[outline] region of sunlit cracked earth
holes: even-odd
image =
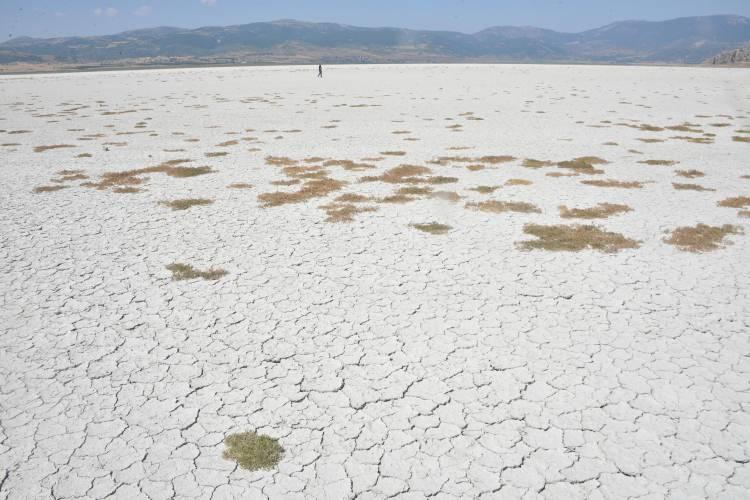
[[[316,68],[285,67],[139,71],[0,77],[0,498],[441,498],[750,498],[750,236],[747,230],[750,182],[750,72],[732,69],[531,66],[359,66],[326,68],[325,79],[316,79]],[[528,249],[525,225],[592,224],[632,243],[612,251]],[[255,431],[278,438],[286,453],[272,470],[248,472],[221,456],[228,433]],[[706,252],[667,243],[672,230],[699,224],[731,229]],[[592,208],[603,202],[630,208],[601,219],[563,219],[558,207]],[[173,280],[167,266],[176,262],[228,272],[217,279]],[[208,199],[185,210],[173,210],[162,201]],[[527,202],[525,211],[494,210],[492,202]],[[175,175],[174,167],[203,167],[193,178]],[[592,180],[617,180],[630,188],[581,183]],[[158,167],[112,177],[101,174]]]

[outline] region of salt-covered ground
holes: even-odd
[[[330,67],[319,80],[315,68],[288,67],[170,70],[0,77],[0,498],[6,498],[609,498],[749,498],[750,492],[750,238],[743,198],[750,193],[750,73],[738,69],[459,65]],[[587,224],[621,235],[624,248],[562,252],[526,247],[528,225]],[[279,439],[285,455],[272,470],[249,472],[222,457],[226,435],[253,430]],[[676,227],[716,226],[713,251],[695,252],[667,243]],[[558,206],[589,209],[601,203],[627,205],[606,219],[562,219]],[[217,279],[174,280],[167,266],[176,262],[228,272]],[[212,201],[176,211],[161,202],[193,198]],[[626,188],[582,184],[591,181],[622,180]],[[102,173],[161,167],[114,177]]]

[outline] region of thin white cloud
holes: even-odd
[[[200,0],[200,3],[204,5],[204,6],[213,7],[216,3],[217,0]]]
[[[106,7],[108,8],[95,8],[94,12],[96,16],[105,17],[113,17],[118,16],[119,12],[116,8],[110,7]]]
[[[152,8],[150,6],[144,5],[145,6],[141,6],[134,11],[134,15],[138,16],[143,17],[149,16],[152,12]]]

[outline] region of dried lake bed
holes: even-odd
[[[748,498],[750,486],[750,72],[740,69],[507,65],[329,66],[320,80],[314,67],[189,69],[0,77],[0,498],[550,498]],[[247,431],[267,435],[284,451],[266,469],[246,470],[225,454],[227,436]]]

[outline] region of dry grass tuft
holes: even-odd
[[[737,142],[750,143],[750,137],[738,136],[733,136],[732,140],[735,142]]]
[[[355,193],[346,193],[341,195],[334,199],[335,202],[344,203],[359,203],[364,202],[371,201],[371,197]]]
[[[364,163],[359,163],[349,160],[328,160],[323,163],[324,167],[338,166],[343,168],[348,171],[360,171],[377,168],[375,166],[370,164]]]
[[[208,174],[214,172],[211,167],[207,166],[197,167],[184,167],[180,166],[178,167],[172,167],[168,168],[164,171],[168,176],[181,178],[185,178]]]
[[[417,183],[424,182],[424,177],[418,177],[432,172],[429,168],[421,166],[404,164],[389,170],[378,176],[370,176],[361,178],[361,182],[382,182],[394,184],[405,183]]]
[[[609,232],[592,225],[548,225],[526,224],[524,228],[524,233],[537,237],[537,240],[524,241],[518,244],[521,248],[529,250],[538,249],[552,251],[581,251],[587,249],[591,249],[609,253],[613,253],[623,249],[638,248],[639,242],[629,239],[618,233]]]
[[[188,264],[180,263],[176,262],[165,267],[172,272],[172,279],[176,281],[198,279],[196,278],[201,278],[205,280],[217,280],[229,273],[224,270],[216,268],[211,268],[205,271],[201,271]]]
[[[629,206],[620,204],[601,203],[596,206],[589,208],[574,208],[570,209],[564,205],[559,207],[560,213],[560,217],[569,219],[573,218],[582,219],[603,219],[615,215],[628,212],[633,210]]]
[[[485,163],[494,165],[514,161],[516,158],[512,156],[502,155],[504,156],[484,156],[475,158],[462,156],[442,156],[428,162],[432,164],[444,166],[453,163],[469,163],[480,164]]]
[[[200,206],[213,204],[214,200],[208,199],[192,198],[187,199],[180,199],[169,201],[163,201],[159,203],[175,210],[186,210],[194,206]]]
[[[118,187],[111,190],[115,193],[122,194],[132,194],[141,192],[141,190],[137,188],[133,187]]]
[[[384,151],[379,153],[382,155],[385,156],[405,156],[407,152],[403,151]]]
[[[345,222],[350,222],[354,221],[354,216],[360,213],[373,212],[378,209],[375,207],[365,207],[359,206],[349,203],[333,203],[321,207],[326,211],[328,217],[325,221],[334,223]]]
[[[705,191],[715,191],[715,189],[706,188],[702,186],[695,184],[676,183],[672,183],[674,189],[677,190]]]
[[[277,440],[265,435],[259,435],[253,432],[247,432],[239,434],[233,434],[226,437],[224,443],[227,448],[223,453],[223,457],[228,460],[234,460],[244,469],[251,471],[266,469],[271,469],[276,466],[281,459],[285,451],[279,444]]]
[[[679,163],[680,162],[668,160],[642,160],[644,161],[640,161],[637,163],[644,164],[654,166],[673,166]]]
[[[694,178],[703,177],[706,175],[702,172],[697,170],[679,170],[675,172],[675,174],[681,177],[688,178]]]
[[[410,226],[420,231],[435,235],[443,235],[448,233],[452,228],[451,226],[434,222],[429,223],[414,223],[410,224]]]
[[[691,227],[680,227],[672,231],[671,236],[663,240],[668,244],[676,246],[681,250],[692,252],[704,252],[716,250],[723,247],[724,238],[729,235],[738,234],[742,234],[741,228],[733,225],[724,225],[720,227],[701,224]]]
[[[592,175],[596,175],[604,173],[603,170],[594,168],[593,164],[581,158],[570,161],[566,161],[560,162],[556,165],[561,168],[568,169],[581,174]]]
[[[736,197],[728,198],[718,202],[718,206],[722,207],[735,208],[743,208],[750,207],[750,197],[744,196],[740,196]]]
[[[521,179],[514,178],[507,180],[505,183],[506,186],[515,186],[528,185],[532,185],[533,183],[534,182],[525,179]]]
[[[342,189],[346,184],[345,182],[328,178],[308,180],[298,191],[292,192],[276,192],[259,194],[258,198],[262,203],[264,207],[271,207],[303,202],[315,198],[324,197],[335,191]]]
[[[378,200],[378,203],[397,204],[402,204],[412,202],[417,200],[418,198],[401,194],[393,194],[395,195],[390,195],[382,198]]]
[[[577,176],[581,175],[575,172],[568,173],[556,172],[551,172],[544,175],[555,178],[566,177],[571,177]]]
[[[210,158],[217,157],[221,157],[225,156],[229,154],[228,152],[208,152],[204,154],[206,155],[205,156]]]
[[[300,184],[302,181],[298,179],[289,179],[287,180],[279,180],[271,181],[270,184],[280,186],[288,186]]]
[[[55,192],[69,187],[70,186],[60,185],[56,185],[54,186],[39,186],[34,188],[32,192],[36,193]]]
[[[243,183],[233,183],[229,185],[228,184],[228,188],[239,189],[249,189],[253,188],[253,184]]]
[[[622,181],[610,179],[605,180],[585,180],[580,182],[583,184],[599,187],[612,188],[639,189],[644,186],[644,182],[632,181]]]
[[[268,165],[277,166],[293,166],[297,164],[297,161],[287,157],[267,156],[265,160]]]
[[[470,190],[475,191],[481,194],[490,194],[497,190],[501,188],[501,186],[486,186],[482,185],[484,186],[479,186],[472,188],[470,188]]]
[[[77,154],[76,158],[91,158],[92,156],[91,154],[87,153],[82,153],[78,155]]]
[[[240,143],[236,140],[230,140],[228,141],[227,141],[217,144],[216,147],[226,147],[233,146],[238,144]]]
[[[485,169],[486,168],[484,165],[478,164],[473,164],[471,165],[467,165],[466,168],[470,171],[480,171]]]
[[[543,160],[530,159],[526,159],[522,161],[522,166],[529,168],[533,168],[535,169],[544,167],[548,167],[554,165],[554,162]]]
[[[515,212],[522,213],[541,213],[541,210],[533,204],[525,202],[506,202],[493,200],[483,202],[466,204],[466,208],[482,211],[482,212],[493,213]]]
[[[57,144],[55,145],[50,145],[40,146],[34,147],[33,151],[38,153],[43,152],[50,150],[65,148],[72,148],[77,146],[65,144]]]
[[[415,196],[424,195],[428,195],[432,193],[433,189],[429,187],[409,186],[401,188],[397,191],[397,194],[404,195],[417,195]]]

